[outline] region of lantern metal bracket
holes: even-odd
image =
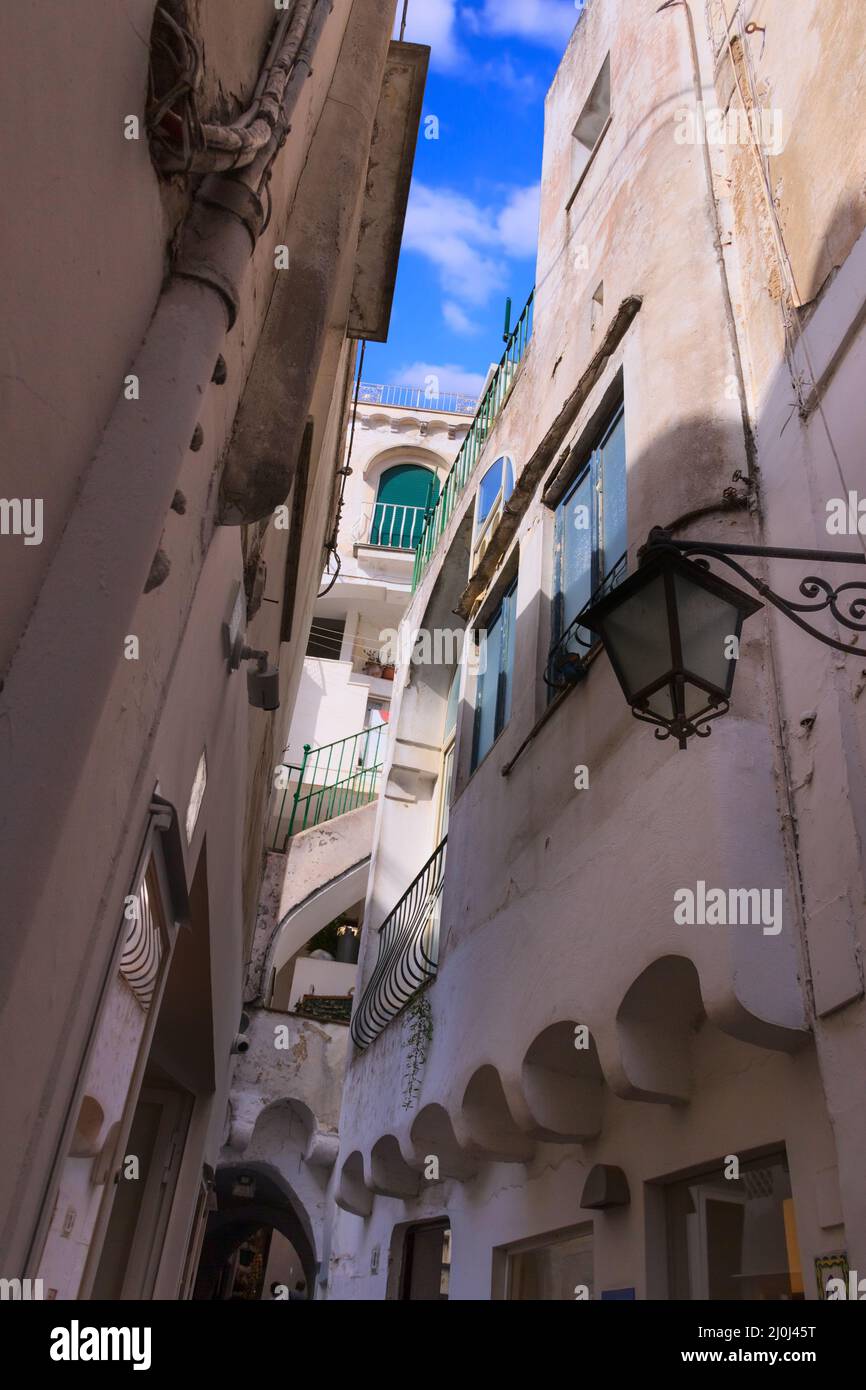
[[[709,737],[712,731],[706,725],[728,712],[730,706],[729,701],[725,699],[713,703],[709,711],[704,713],[695,719],[682,718],[676,728],[672,727],[670,722],[654,715],[648,710],[636,705],[631,706],[632,715],[640,721],[656,726],[654,730],[655,737],[661,741],[675,736],[681,749],[686,748],[686,740],[693,736],[704,738]]]
[[[836,622],[853,632],[866,634],[866,582],[849,581],[836,586],[820,576],[808,575],[801,580],[798,593],[809,602],[799,602],[780,595],[761,579],[748,572],[733,556],[747,556],[766,559],[787,559],[812,562],[866,565],[866,552],[757,546],[676,539],[665,528],[655,527],[651,531],[646,544],[637,554],[641,564],[663,549],[672,550],[692,560],[698,567],[710,571],[710,560],[716,560],[731,569],[756,592],[799,627],[824,644],[838,651],[861,656],[866,654],[866,647],[840,641],[817,628],[800,616],[829,610]]]

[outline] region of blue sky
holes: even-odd
[[[478,391],[491,361],[501,356],[505,297],[512,296],[515,318],[533,285],[537,236],[538,189],[541,167],[544,97],[576,22],[582,0],[454,0],[410,0],[405,39],[431,45],[432,52],[388,344],[367,346],[364,380],[421,386],[429,373],[439,376],[439,390]]]

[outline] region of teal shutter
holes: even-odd
[[[439,491],[438,478],[432,470],[422,466],[408,463],[393,466],[384,472],[380,479],[369,543],[373,545],[414,549],[418,544],[427,514],[437,502]]]

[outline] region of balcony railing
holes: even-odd
[[[417,587],[441,536],[474,470],[486,439],[511,390],[532,332],[533,290],[506,344],[505,351],[480,401],[475,416],[437,501],[426,523],[416,550],[413,590]]]
[[[605,577],[585,606],[565,629],[550,650],[544,677],[546,683],[553,693],[581,680],[586,672],[588,655],[599,640],[582,623],[584,611],[614,589],[627,574],[627,554],[623,554]]]
[[[302,763],[298,765],[282,763],[277,770],[282,773],[283,789],[272,848],[284,852],[291,836],[368,803],[377,793],[388,725],[382,724],[318,748],[304,745]]]
[[[357,543],[382,548],[414,550],[422,532],[430,508],[393,503],[376,502],[369,518],[364,517],[358,525]]]
[[[474,414],[478,405],[478,397],[449,392],[433,392],[425,387],[361,383],[358,399],[360,404],[376,404],[445,413]]]
[[[379,930],[379,952],[375,967],[352,1018],[350,1029],[352,1041],[359,1050],[365,1049],[418,992],[427,983],[435,977],[438,965],[439,927],[439,906],[443,886],[446,843],[445,836]]]

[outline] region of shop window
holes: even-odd
[[[673,1300],[745,1301],[798,1300],[805,1297],[789,1171],[783,1152],[757,1160],[739,1163],[739,1176],[725,1176],[731,1165],[723,1162],[700,1174],[665,1186],[665,1203],[668,1247],[669,1297]]]
[[[494,1253],[494,1278],[499,1280],[498,1296],[512,1301],[570,1301],[593,1298],[593,1236],[591,1223],[558,1233],[534,1238],[506,1247]]]

